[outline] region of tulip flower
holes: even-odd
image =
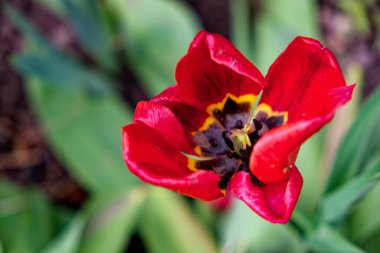
[[[123,155],[129,170],[145,182],[170,189],[184,195],[207,201],[219,199],[226,194],[226,190],[231,191],[232,195],[243,201],[257,214],[273,223],[286,223],[290,218],[301,191],[303,179],[295,163],[301,144],[318,131],[332,119],[336,110],[350,100],[354,86],[347,86],[339,66],[334,56],[316,40],[303,37],[296,37],[271,66],[265,78],[253,64],[248,60],[224,37],[202,31],[196,36],[187,53],[177,64],[175,75],[177,83],[149,101],[142,101],[137,105],[133,122],[123,128]],[[253,108],[256,98],[262,92],[257,108]]]

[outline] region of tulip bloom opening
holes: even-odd
[[[123,128],[123,147],[124,159],[130,171],[146,182],[170,189],[182,194],[204,200],[215,200],[221,198],[228,190],[237,198],[245,202],[251,209],[264,218],[275,223],[286,223],[289,219],[300,194],[303,182],[302,177],[295,165],[297,154],[302,143],[332,119],[336,109],[350,100],[354,85],[347,86],[337,62],[332,54],[317,41],[309,38],[297,37],[271,66],[265,78],[229,41],[219,35],[200,32],[191,44],[188,53],[177,63],[176,74],[177,84],[170,87],[151,100],[140,102],[136,109],[133,123]],[[262,90],[262,95],[257,108],[253,108],[256,98]]]
[[[286,112],[273,114],[268,105],[262,105],[251,119],[250,113],[254,99],[252,95],[248,95],[238,98],[228,94],[221,104],[214,105],[210,105],[208,109],[210,116],[200,128],[199,130],[193,133],[193,140],[196,145],[195,152],[200,157],[207,157],[207,159],[199,159],[189,156],[189,168],[195,171],[200,169],[213,171],[219,175],[221,179],[218,183],[219,188],[222,190],[226,189],[231,178],[239,171],[243,171],[250,174],[252,183],[257,186],[266,186],[250,171],[249,164],[249,160],[255,143],[268,131],[285,123],[287,117]],[[285,175],[290,170],[288,166],[284,170]]]

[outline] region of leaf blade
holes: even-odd
[[[371,164],[370,168],[366,170],[358,177],[352,179],[326,196],[325,197],[321,205],[322,207],[322,215],[321,219],[326,222],[336,222],[344,218],[349,211],[352,206],[364,196],[379,183],[379,178],[375,178],[376,174],[380,173],[380,158],[379,158]]]
[[[86,213],[91,217],[78,252],[83,253],[101,253],[105,252],[110,253],[115,253],[122,252],[133,232],[137,221],[145,202],[146,196],[146,189],[142,187],[133,189],[129,192],[125,192],[113,194],[105,199],[99,198],[93,199],[92,207],[88,206],[86,209]],[[101,204],[97,203],[93,203],[101,201]]]
[[[326,188],[326,193],[330,192],[349,178],[357,175],[365,168],[366,164],[371,158],[379,155],[380,147],[379,143],[380,141],[380,135],[377,134],[380,128],[380,88],[377,88],[373,94],[367,100],[363,105],[360,110],[357,118],[346,134],[338,150],[335,161],[333,165],[329,181]]]
[[[178,252],[185,253],[215,253],[217,252],[215,243],[210,235],[192,214],[181,198],[173,193],[159,188],[151,188],[149,199],[143,216],[140,223],[139,230],[146,244],[148,251],[154,253],[166,252],[167,253],[174,253]]]
[[[344,237],[339,233],[330,227],[325,225],[321,225],[315,232],[306,244],[310,247],[310,249],[314,250],[318,252],[334,252],[339,253],[337,252],[352,253],[364,253],[364,251],[359,248]]]
[[[85,218],[78,215],[71,222],[57,238],[50,243],[45,248],[42,252],[45,253],[76,253],[78,249],[80,241],[81,236],[83,232],[85,225]]]

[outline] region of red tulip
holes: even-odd
[[[265,78],[229,41],[219,35],[200,32],[191,44],[187,54],[180,60],[176,68],[176,83],[151,100],[140,102],[136,109],[133,123],[123,128],[123,152],[125,161],[131,172],[146,182],[168,188],[182,194],[203,200],[215,200],[224,196],[228,186],[234,196],[243,201],[254,211],[265,219],[275,223],[285,223],[289,220],[298,199],[303,183],[302,176],[294,164],[301,144],[332,119],[336,109],[350,100],[354,86],[346,86],[341,70],[334,56],[316,40],[303,37],[296,37],[271,66]],[[258,106],[251,115],[255,99],[261,90],[263,92]]]

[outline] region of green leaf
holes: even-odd
[[[359,248],[344,237],[341,234],[330,227],[325,225],[321,225],[315,232],[312,236],[307,243],[308,247],[312,250],[317,252],[336,253],[364,253],[364,251]]]
[[[358,203],[357,208],[350,219],[349,227],[350,237],[356,242],[361,244],[366,243],[371,240],[379,234],[380,228],[380,218],[379,214],[380,206],[379,198],[380,194],[380,185],[378,184],[372,191],[367,194],[363,200]]]
[[[284,0],[282,1],[271,0],[263,2],[263,8],[254,22],[256,48],[253,60],[264,74],[270,66],[281,52],[285,49],[289,42],[299,35],[316,38],[320,36],[317,14],[317,7],[315,1],[294,0]],[[296,13],[296,15],[288,15],[291,13]]]
[[[359,111],[357,118],[345,136],[338,150],[326,190],[326,192],[330,192],[347,180],[358,175],[365,169],[368,162],[373,157],[379,157],[380,153],[380,135],[378,134],[380,130],[380,88],[377,88],[373,94],[365,102]]]
[[[155,95],[170,85],[174,84],[174,72],[176,64],[183,55],[186,54],[188,47],[194,36],[200,27],[193,13],[180,1],[156,0],[111,0],[107,2],[110,7],[117,15],[121,23],[122,30],[122,34],[127,51],[127,58],[131,67],[145,86],[152,96]]]
[[[328,222],[335,222],[343,218],[347,214],[354,204],[374,187],[379,183],[380,161],[379,156],[370,166],[370,168],[366,170],[359,176],[352,179],[326,196],[321,204],[322,208],[322,220]]]
[[[88,51],[98,62],[108,69],[112,69],[116,66],[113,57],[111,35],[106,28],[106,24],[101,12],[101,6],[99,1],[88,1],[68,0],[64,0],[63,4],[69,20],[73,25],[76,35],[84,49]]]
[[[367,241],[363,244],[362,248],[367,252],[378,252],[380,248],[380,233],[376,232],[378,233],[373,234],[373,236]]]
[[[12,21],[23,34],[27,41],[25,53],[20,54],[16,57],[14,57],[13,62],[16,68],[21,71],[26,75],[32,75],[51,82],[49,83],[67,87],[78,85],[88,90],[97,94],[103,93],[111,87],[107,87],[107,80],[97,72],[86,68],[76,60],[68,55],[63,53],[56,48],[38,32],[36,28],[31,25],[25,18],[14,9],[8,5],[5,5],[5,12]]]
[[[39,53],[25,53],[14,57],[13,62],[15,67],[26,75],[34,76],[49,82],[51,84],[67,87],[79,86],[95,94],[100,94],[105,92],[108,87],[105,78],[94,72],[87,70],[80,64],[74,60],[69,58],[62,54],[48,54],[47,51],[43,54]]]
[[[122,126],[131,121],[131,112],[127,110],[117,96],[110,92],[106,95],[100,96],[90,96],[87,92],[80,89],[71,89],[59,88],[37,79],[26,80],[29,97],[43,125],[50,142],[71,173],[89,190],[96,191],[109,191],[116,188],[119,189],[130,187],[137,182],[136,178],[128,172],[122,158],[121,143],[121,130]]]
[[[79,253],[114,253],[123,252],[133,232],[135,226],[139,219],[138,218],[143,208],[146,197],[146,188],[140,187],[128,192],[112,194],[105,198],[105,196],[95,198],[86,208],[86,213],[90,215],[91,218],[83,238]]]
[[[235,0],[230,2],[231,7],[232,35],[232,39],[233,43],[239,50],[241,52],[248,57],[251,52],[251,45],[250,41],[251,37],[250,30],[249,21],[250,5],[249,7],[250,0]]]
[[[301,148],[297,159],[296,164],[300,171],[303,177],[305,183],[302,190],[300,197],[297,204],[297,208],[303,212],[307,214],[312,215],[316,207],[319,203],[321,195],[323,191],[324,182],[322,179],[324,172],[322,169],[322,160],[323,141],[322,141],[325,136],[324,130],[322,130],[304,143]]]
[[[41,252],[46,253],[77,253],[81,237],[84,229],[85,223],[85,219],[78,214],[71,222],[63,232]]]
[[[53,235],[52,212],[51,207],[43,195],[39,192],[34,190],[24,191],[11,184],[4,181],[0,181],[0,236],[4,249],[8,253],[22,253],[39,252],[43,246],[47,243]]]
[[[140,220],[139,227],[141,235],[149,252],[154,253],[159,253],[163,252],[168,253],[210,253],[217,252],[215,243],[210,235],[205,229],[191,212],[189,208],[180,196],[166,190],[158,188],[151,188],[148,202],[143,215]]]
[[[288,225],[280,225],[270,223],[256,214],[244,203],[240,201],[235,201],[233,204],[233,208],[224,219],[223,225],[221,229],[222,233],[221,244],[222,242],[222,252],[253,252],[257,253],[274,252],[292,253],[303,252],[300,241],[292,227]]]

